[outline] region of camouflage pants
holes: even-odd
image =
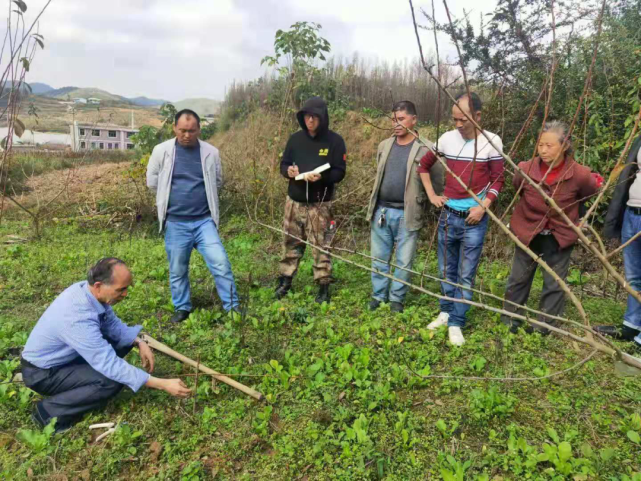
[[[331,239],[330,223],[332,219],[330,202],[322,202],[310,204],[300,203],[287,197],[285,208],[283,227],[284,232],[321,247],[327,245]],[[297,272],[300,260],[304,255],[306,244],[288,235],[284,235],[283,246],[283,255],[279,265],[279,271],[281,276],[293,277]],[[331,282],[331,257],[321,252],[317,249],[313,249],[313,256],[314,260],[313,269],[314,282],[321,284],[327,284]]]

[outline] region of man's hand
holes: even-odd
[[[308,182],[315,182],[321,179],[321,175],[317,173],[311,172],[306,174],[305,175],[305,180]]]
[[[162,389],[172,396],[183,398],[190,396],[192,392],[184,383],[181,379],[175,378],[177,379],[163,379],[164,383],[164,387]]]
[[[288,167],[287,171],[288,175],[290,178],[295,178],[298,174],[299,176],[299,171],[298,166],[294,165],[289,167]]]
[[[139,341],[138,344],[139,353],[142,363],[143,368],[148,372],[152,373],[154,369],[155,361],[153,353],[151,349],[145,341]]]
[[[151,388],[162,390],[173,396],[184,398],[189,396],[192,392],[183,382],[181,379],[163,379],[150,376],[145,385]]]
[[[449,199],[445,196],[441,196],[436,195],[429,197],[429,199],[432,205],[438,208],[442,208],[448,200]]]
[[[483,207],[477,205],[477,206],[473,207],[469,209],[467,219],[466,217],[466,222],[471,225],[475,225],[479,223],[482,219],[485,214],[485,211]]]

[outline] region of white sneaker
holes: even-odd
[[[448,330],[450,343],[454,346],[462,346],[465,342],[462,332],[460,327],[452,326],[448,328]]]
[[[436,330],[440,327],[444,325],[447,325],[449,318],[449,314],[444,312],[441,312],[436,319],[429,324],[428,323],[427,329],[432,330]]]

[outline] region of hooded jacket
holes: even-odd
[[[639,136],[633,144],[629,152],[625,165],[618,178],[604,221],[604,236],[611,239],[620,239],[624,214],[629,197],[629,191],[635,179],[638,169],[637,157],[638,153],[641,148],[641,136]]]
[[[297,114],[297,118],[302,130],[293,134],[289,139],[282,157],[280,168],[283,176],[289,180],[288,194],[291,199],[298,202],[306,203],[327,202],[332,200],[334,192],[334,185],[345,178],[346,168],[346,146],[342,137],[329,129],[329,117],[326,103],[319,97],[311,97]],[[289,177],[287,171],[290,166],[296,165],[301,174],[311,171],[327,163],[331,164],[329,169],[321,173],[321,179],[315,182],[297,181]],[[320,119],[320,125],[314,137],[309,134],[304,119],[305,113],[316,114]]]

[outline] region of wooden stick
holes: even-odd
[[[200,352],[198,355],[196,368],[195,377],[195,389],[193,403],[193,413],[194,417],[196,415],[197,399],[198,382],[199,378],[200,366]]]
[[[232,387],[241,391],[259,401],[264,398],[261,393],[213,370],[204,365],[197,362],[177,352],[146,334],[143,334],[143,339],[151,347],[190,366],[195,367],[201,371]]]

